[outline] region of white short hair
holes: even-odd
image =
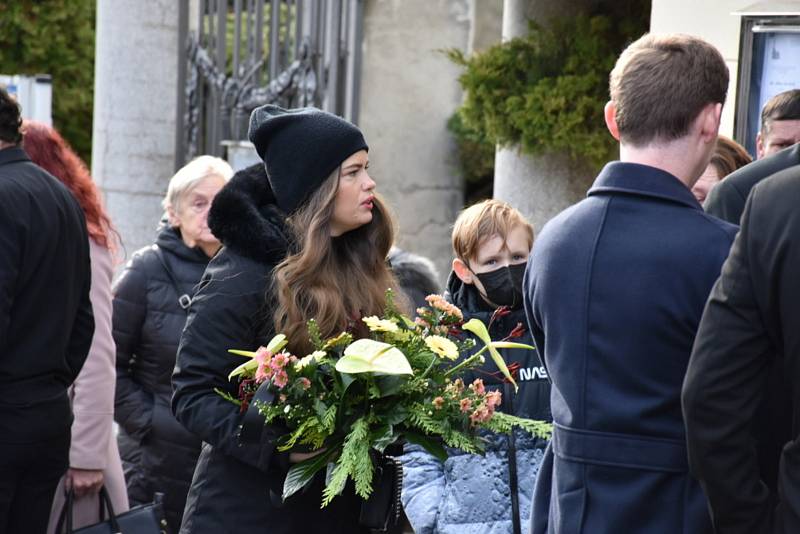
[[[204,179],[211,176],[218,176],[227,182],[233,176],[233,168],[223,159],[207,155],[203,155],[193,159],[176,172],[170,180],[166,194],[162,202],[162,206],[166,210],[170,208],[176,209],[179,199],[194,188]]]

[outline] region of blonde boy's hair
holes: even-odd
[[[451,239],[455,256],[465,262],[476,259],[481,245],[495,236],[499,236],[505,241],[512,230],[519,226],[523,227],[528,235],[528,243],[529,247],[533,245],[534,232],[533,227],[520,212],[506,203],[495,199],[489,199],[477,203],[461,211],[454,224]]]

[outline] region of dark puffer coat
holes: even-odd
[[[177,530],[201,445],[200,440],[182,427],[172,414],[169,405],[172,392],[170,378],[173,371],[180,336],[188,314],[179,302],[180,295],[190,295],[201,278],[209,259],[200,249],[187,247],[176,230],[165,225],[159,232],[155,244],[137,251],[114,286],[113,315],[113,333],[117,348],[117,382],[115,402],[115,419],[120,426],[119,442],[131,505],[152,501],[154,492],[165,493],[165,509],[171,528]]]
[[[448,458],[443,464],[419,446],[408,446],[403,457],[404,476],[402,497],[406,513],[418,534],[499,534],[528,532],[534,483],[543,459],[548,441],[517,430],[512,435],[485,433],[486,453],[483,457],[465,453],[456,449],[448,449]],[[516,380],[520,388],[515,395],[512,385],[506,382],[490,358],[479,368],[466,374],[463,378],[466,384],[480,377],[489,390],[499,390],[503,395],[500,409],[518,416],[550,421],[550,383],[535,351],[520,349],[504,349],[500,351],[508,365],[516,370]],[[521,307],[489,324],[494,310],[483,302],[473,285],[465,285],[451,272],[445,297],[462,309],[465,321],[476,317],[489,327],[490,334],[495,341],[506,337],[518,323],[526,324],[524,311]],[[533,344],[531,333],[525,332],[516,342]]]
[[[320,510],[321,492],[325,476],[319,475],[310,488],[281,504],[279,497],[288,466],[288,454],[275,452],[270,429],[264,432],[260,443],[241,443],[238,436],[242,419],[238,407],[218,395],[215,388],[236,396],[238,384],[228,380],[228,375],[242,360],[226,352],[231,348],[253,350],[272,337],[272,297],[266,297],[274,267],[286,256],[288,247],[283,216],[276,206],[263,169],[249,168],[236,174],[215,198],[209,217],[209,225],[225,246],[210,263],[192,303],[178,352],[177,364],[173,378],[174,392],[172,408],[179,420],[205,441],[189,494],[181,534],[268,532],[272,534],[319,533],[343,534],[366,532],[358,527],[360,500],[349,487],[327,507]]]

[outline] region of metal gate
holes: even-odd
[[[176,168],[199,154],[224,155],[224,142],[245,140],[250,111],[268,102],[290,107],[313,105],[337,114],[353,122],[358,120],[360,57],[364,0],[180,0],[180,48],[178,110],[176,140]]]

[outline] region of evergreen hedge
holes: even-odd
[[[648,30],[650,2],[619,2],[598,10],[603,13],[558,18],[546,27],[531,23],[527,36],[510,40],[468,57],[458,50],[448,50],[448,57],[464,69],[459,81],[465,93],[465,101],[448,124],[458,143],[462,172],[468,185],[491,179],[495,145],[518,145],[523,153],[535,155],[556,151],[568,154],[576,161],[585,162],[598,168],[615,156],[616,144],[604,125],[603,108],[608,99],[608,76],[620,52],[631,42]],[[476,143],[484,144],[482,148],[476,148]]]
[[[0,3],[0,74],[52,74],[53,124],[69,142],[79,155],[89,164],[91,153],[95,32],[95,0],[21,0]]]

